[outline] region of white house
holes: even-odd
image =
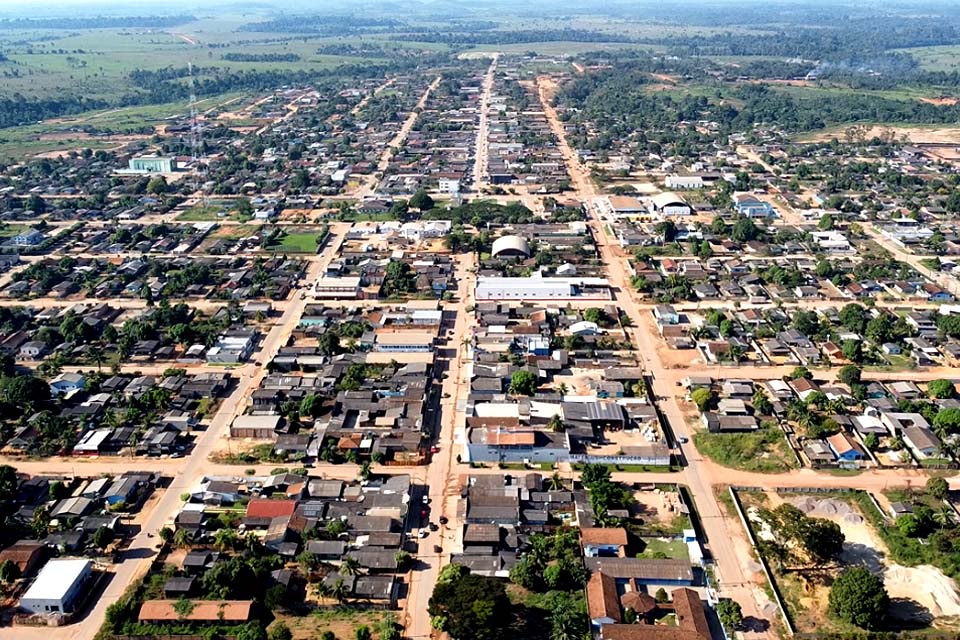
[[[84,388],[85,378],[82,374],[70,372],[66,372],[60,374],[50,382],[51,395],[60,396],[75,391],[79,390]]]

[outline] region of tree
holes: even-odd
[[[343,559],[339,568],[339,572],[341,575],[352,576],[358,575],[361,569],[359,561],[353,556],[345,556]]]
[[[158,536],[161,540],[165,544],[170,542],[173,538],[174,534],[173,530],[169,527],[164,526],[158,532]]]
[[[285,622],[279,620],[270,631],[268,636],[269,640],[292,640],[293,636],[292,632]]]
[[[173,543],[176,548],[186,549],[192,547],[192,536],[189,530],[185,529],[178,529],[174,535],[173,539]]]
[[[161,195],[167,192],[168,186],[166,179],[162,176],[156,176],[149,181],[146,188],[147,192],[154,195]]]
[[[327,523],[325,527],[325,530],[328,535],[332,537],[336,537],[346,532],[347,530],[347,526],[345,522],[339,519],[334,519]]]
[[[665,589],[662,587],[656,591],[655,596],[655,601],[662,604],[669,602],[669,597]]]
[[[610,469],[605,465],[587,463],[583,466],[581,472],[581,481],[584,486],[590,487],[597,484],[610,481]]]
[[[949,490],[949,485],[946,479],[940,476],[936,476],[928,479],[925,486],[927,494],[939,500],[943,500],[947,497]]]
[[[50,397],[50,387],[44,380],[30,375],[21,375],[0,379],[0,400],[12,406],[21,408],[24,414],[30,415],[38,407],[49,401]]]
[[[323,405],[323,397],[316,394],[311,394],[304,397],[301,401],[298,411],[299,415],[314,418],[321,414]]]
[[[865,307],[859,304],[851,303],[844,306],[839,313],[839,317],[842,324],[848,329],[857,333],[863,333],[869,318]]]
[[[865,445],[867,449],[871,451],[875,451],[879,445],[879,439],[877,435],[873,433],[868,433],[863,439]]]
[[[956,388],[953,382],[945,379],[938,379],[930,382],[927,386],[927,394],[933,398],[940,399],[948,399],[956,397]]]
[[[267,640],[267,636],[263,627],[258,622],[250,622],[240,628],[236,634],[236,640]]]
[[[606,316],[602,309],[592,307],[587,309],[583,313],[583,318],[587,321],[600,325],[604,321]]]
[[[833,229],[835,225],[834,219],[831,214],[827,213],[827,214],[822,215],[818,223],[818,229],[825,231],[828,231]]]
[[[690,395],[691,399],[697,406],[701,412],[705,411],[712,401],[713,399],[713,395],[710,389],[704,387],[700,387],[693,390]]]
[[[752,405],[755,413],[761,415],[771,415],[773,408],[773,406],[764,388],[760,386],[757,386],[752,397]]]
[[[841,347],[844,358],[852,362],[860,362],[862,359],[862,343],[857,340],[844,340]]]
[[[919,537],[922,527],[918,518],[913,514],[907,514],[899,515],[896,520],[896,525],[899,531],[905,536],[912,538]]]
[[[532,372],[522,369],[513,373],[509,387],[509,392],[514,395],[519,395],[532,396],[536,393],[538,385],[536,376]]]
[[[796,380],[802,378],[808,379],[808,380],[813,378],[813,374],[807,368],[802,366],[799,366],[794,368],[789,377],[792,380]]]
[[[473,638],[477,640],[493,640],[504,637],[504,633],[511,620],[511,605],[502,582],[495,579],[468,573],[450,581],[437,583],[429,602],[428,613],[442,625],[442,629],[458,640]]]
[[[18,564],[10,559],[6,559],[0,566],[0,580],[5,584],[9,584],[15,581],[21,577],[21,572]]]
[[[562,417],[558,414],[553,415],[548,423],[548,427],[552,432],[557,433],[562,433],[565,429],[565,425]]]
[[[94,533],[92,539],[93,544],[99,549],[103,550],[107,548],[112,541],[114,536],[113,530],[105,526],[100,526]]]
[[[846,622],[868,630],[875,630],[881,626],[886,616],[889,605],[889,597],[880,578],[869,572],[865,567],[857,566],[846,570],[838,576],[831,587],[828,598],[829,611],[833,615]]]
[[[431,210],[434,206],[434,201],[425,189],[419,189],[410,199],[408,203],[410,207],[423,211]]]
[[[846,365],[839,370],[838,375],[838,380],[846,385],[851,386],[861,383],[862,369],[855,365]]]
[[[956,408],[946,408],[940,410],[936,415],[934,419],[934,426],[940,432],[950,434],[960,431],[960,409]]]
[[[829,520],[817,518],[808,518],[799,535],[799,539],[805,551],[816,563],[822,563],[834,559],[842,552],[843,544],[845,538],[838,524]]]
[[[179,619],[185,619],[192,613],[195,608],[196,604],[182,595],[173,605],[173,608]]]
[[[735,632],[740,625],[743,619],[741,606],[737,601],[725,598],[719,601],[715,607],[715,610],[720,621],[727,631],[731,633]]]
[[[341,352],[340,339],[338,335],[332,331],[327,331],[319,335],[317,340],[318,344],[318,349],[321,354],[328,355],[336,355]]]

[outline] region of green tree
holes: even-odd
[[[936,427],[939,433],[951,434],[960,432],[960,409],[956,408],[947,408],[939,410],[934,419],[934,427]]]
[[[808,380],[813,378],[813,374],[807,368],[802,366],[799,366],[794,368],[790,375],[790,379],[795,380],[802,378],[808,379]]]
[[[103,550],[107,548],[112,541],[114,536],[113,530],[105,526],[100,526],[94,533],[92,539],[93,544],[99,549]]]
[[[583,313],[584,320],[598,324],[602,324],[605,320],[606,316],[602,309],[593,307],[586,309]]]
[[[285,622],[279,621],[274,624],[268,635],[269,640],[292,640],[293,636],[292,632]]]
[[[177,614],[178,618],[182,620],[188,617],[192,613],[196,606],[194,602],[182,596],[173,604],[173,609]]]
[[[732,634],[739,628],[743,618],[741,606],[737,601],[725,598],[716,603],[715,610],[721,623],[728,632]]]
[[[831,214],[827,213],[827,214],[822,215],[817,225],[820,230],[826,231],[833,230],[835,225],[834,219]]]
[[[831,587],[828,598],[829,612],[843,621],[868,630],[878,629],[885,619],[889,605],[889,597],[881,579],[868,571],[865,567],[857,566],[846,570],[838,576]]]
[[[156,176],[149,181],[146,188],[147,192],[154,195],[161,195],[167,192],[168,186],[166,179],[162,176]]]
[[[713,394],[708,388],[700,387],[693,390],[690,394],[691,399],[697,406],[701,412],[705,411],[712,401],[713,399]]]
[[[663,587],[659,587],[655,594],[655,601],[658,603],[665,603],[669,602],[669,597],[666,591]]]
[[[857,340],[844,340],[841,347],[844,358],[853,362],[860,362],[862,359],[862,343]]]
[[[860,383],[861,381],[862,372],[861,368],[855,365],[846,365],[839,370],[838,375],[838,380],[843,383],[852,386]]]
[[[21,572],[18,564],[10,559],[6,559],[0,566],[0,580],[5,584],[9,584],[15,581],[21,577]]]
[[[938,500],[942,500],[947,497],[949,490],[949,485],[946,479],[940,476],[936,476],[928,479],[925,488],[927,493]]]
[[[238,629],[236,636],[236,640],[267,640],[267,634],[263,627],[258,622],[250,622]]]
[[[410,207],[423,211],[431,210],[434,206],[434,202],[425,189],[419,189],[410,199],[408,203]]]
[[[509,387],[509,392],[514,395],[519,395],[532,396],[536,393],[538,385],[536,375],[524,368],[513,373]]]
[[[937,399],[950,399],[956,397],[956,387],[952,381],[944,379],[937,379],[928,383],[927,388],[928,395]]]
[[[511,605],[503,583],[498,580],[468,573],[454,580],[447,582],[438,582],[429,601],[428,613],[431,617],[441,620],[444,630],[453,638],[460,640],[471,638],[478,640],[493,640],[504,637],[505,632],[511,620]]]

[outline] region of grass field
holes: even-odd
[[[9,238],[15,236],[28,227],[26,225],[12,224],[0,224],[0,238]]]
[[[924,70],[937,72],[938,71],[948,72],[957,70],[960,66],[960,46],[954,45],[923,47],[905,49],[901,49],[896,51],[912,55],[919,63]]]
[[[642,540],[646,545],[640,555],[645,558],[666,558],[688,560],[689,556],[686,543],[681,540],[673,540],[654,538],[646,538]]]
[[[315,253],[317,248],[317,239],[318,233],[314,232],[294,232],[283,235],[279,242],[273,244],[267,248],[268,251],[280,253]]]
[[[694,442],[699,452],[721,465],[740,470],[765,473],[782,473],[796,467],[796,461],[790,451],[784,435],[777,427],[761,429],[753,433],[734,433],[716,434],[703,431],[694,434]]]

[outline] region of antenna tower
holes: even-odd
[[[202,167],[201,140],[201,130],[198,118],[197,102],[195,90],[192,61],[188,62],[190,97],[189,95],[190,118],[191,123],[190,128],[190,141],[192,162],[194,169],[194,184],[195,192],[200,190],[201,205],[206,208],[206,195],[202,188],[203,183],[202,179],[204,171]]]

